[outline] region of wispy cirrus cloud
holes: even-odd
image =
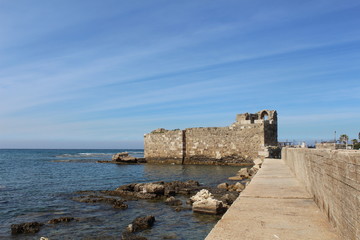
[[[357,1],[346,2],[334,0],[296,3],[284,1],[277,6],[262,1],[242,2],[235,1],[206,3],[187,1],[181,3],[160,1],[129,3],[110,1],[105,4],[91,1],[72,3],[65,1],[52,5],[44,1],[40,5],[16,4],[2,1],[0,11],[0,34],[7,37],[0,39],[0,110],[2,133],[15,138],[25,135],[37,137],[35,131],[42,132],[44,138],[55,128],[52,138],[76,138],[83,135],[93,139],[95,135],[112,138],[121,133],[133,136],[156,125],[136,120],[140,115],[145,119],[156,119],[159,123],[169,125],[160,119],[172,119],[174,125],[192,124],[187,118],[200,119],[199,115],[215,114],[208,123],[223,123],[225,114],[243,111],[256,111],[263,108],[277,108],[284,118],[296,112],[304,117],[303,121],[310,125],[318,122],[309,121],[320,108],[323,114],[331,110],[341,112],[348,103],[358,100],[358,73],[360,40],[359,19],[356,13],[360,6]]]

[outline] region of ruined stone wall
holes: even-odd
[[[278,143],[277,138],[277,133],[278,131],[277,124],[270,123],[269,121],[264,121],[264,128],[263,126],[264,132],[264,145],[267,146],[277,146]]]
[[[295,174],[298,179],[304,183],[307,189],[314,197],[315,201],[319,207],[327,216],[329,220],[338,230],[344,239],[360,239],[360,151],[352,150],[305,149],[283,148],[282,153],[282,157]]]
[[[194,128],[186,129],[186,145],[185,164],[210,164],[233,165],[238,165],[245,162],[250,161],[258,156],[258,152],[262,150],[262,146],[264,143],[264,131],[263,124],[248,124],[242,125],[240,124],[235,126],[229,127]]]
[[[184,135],[184,131],[180,130],[173,130],[157,129],[151,133],[144,135],[144,156],[148,162],[153,163],[171,163],[182,164],[184,153],[184,143],[183,139]]]
[[[144,155],[148,162],[165,163],[192,164],[210,164],[233,165],[240,165],[250,161],[258,157],[267,157],[269,152],[265,146],[277,146],[277,111],[263,110],[254,114],[245,113],[236,115],[236,120],[233,124],[227,127],[191,128],[183,130],[174,130],[170,131],[163,129],[158,129],[144,136]]]

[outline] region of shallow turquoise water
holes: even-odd
[[[93,205],[71,201],[74,192],[84,190],[112,190],[121,185],[136,182],[187,180],[196,180],[205,185],[215,186],[219,183],[226,181],[228,177],[236,173],[239,167],[223,166],[192,166],[170,165],[121,165],[96,163],[97,160],[110,160],[112,155],[118,152],[127,151],[134,156],[143,157],[143,150],[116,149],[111,150],[11,150],[0,149],[0,239],[39,239],[42,235],[54,239],[119,239],[122,231],[135,217],[150,214],[155,216],[156,220],[155,227],[140,234],[151,239],[162,239],[166,237],[173,239],[203,239],[211,229],[218,219],[218,217],[195,214],[189,209],[177,212],[171,207],[160,202],[143,200],[126,202],[130,207],[125,211],[114,209],[110,205],[101,204]],[[10,234],[10,224],[34,221],[44,222],[62,216],[72,216],[80,219],[80,221],[52,226],[45,225],[39,233],[14,236]]]

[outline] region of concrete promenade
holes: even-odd
[[[206,238],[206,240],[229,240],[242,239],[246,240],[269,239],[300,240],[304,239],[319,240],[333,240],[340,239],[337,233],[327,220],[327,217],[319,209],[312,198],[298,180],[294,176],[283,160],[277,159],[266,159],[262,167],[239,197],[212,230]]]

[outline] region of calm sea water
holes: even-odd
[[[42,236],[52,239],[119,239],[124,228],[136,217],[150,214],[155,216],[156,222],[152,229],[144,231],[140,235],[153,239],[203,239],[215,224],[219,217],[202,215],[193,213],[190,209],[177,212],[171,207],[155,201],[143,200],[126,202],[130,207],[126,210],[119,210],[105,204],[98,204],[94,205],[76,202],[71,199],[76,191],[89,190],[112,190],[121,185],[136,182],[168,181],[181,180],[179,181],[196,180],[205,185],[215,186],[219,183],[226,181],[228,177],[236,173],[239,167],[223,166],[192,166],[170,165],[121,165],[96,163],[97,160],[111,160],[112,155],[118,152],[126,151],[137,157],[143,157],[143,150],[120,149],[106,150],[14,150],[0,149],[0,239],[38,239]],[[45,225],[38,234],[24,234],[12,237],[10,230],[10,224],[35,221],[44,222],[57,217],[70,216],[81,219],[80,221],[55,225]]]

